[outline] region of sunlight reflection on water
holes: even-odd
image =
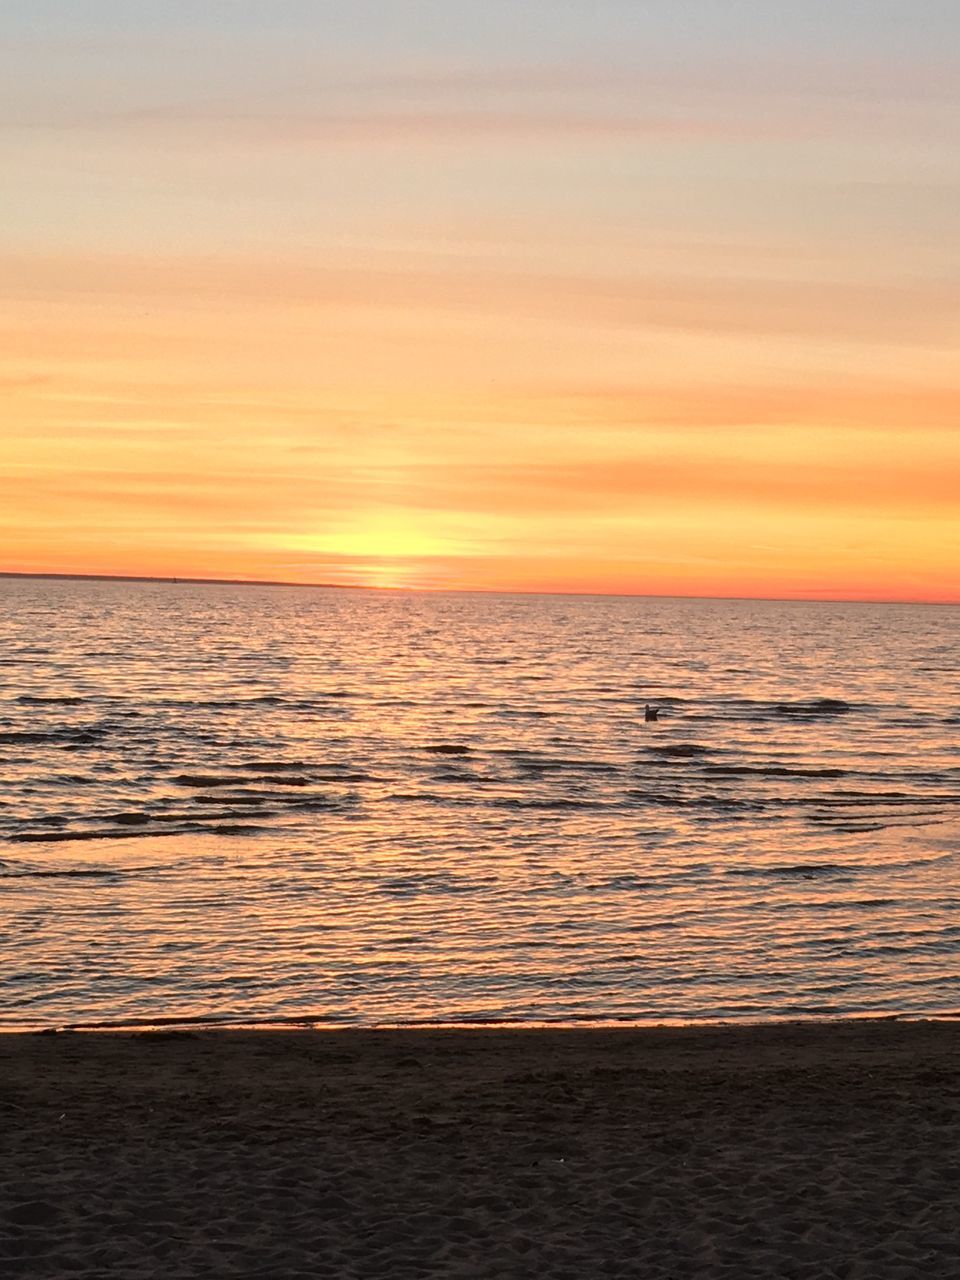
[[[960,612],[947,608],[599,598],[427,595],[136,584],[1,582],[0,862],[3,1022],[150,1019],[168,1014],[249,1020],[305,1016],[336,1022],[736,1018],[877,1011],[946,1011],[956,1008],[960,693],[949,674]],[[646,702],[661,709],[657,723],[642,722]]]

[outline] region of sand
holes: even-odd
[[[240,1032],[0,1035],[0,1274],[6,1277],[544,1277],[550,1280],[591,1280],[595,1277],[867,1277],[960,1277],[960,1024],[873,1022],[681,1030]]]

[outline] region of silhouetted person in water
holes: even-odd
[[[649,704],[645,704],[644,718],[645,722],[651,722],[658,721],[659,713],[659,709],[650,707]]]

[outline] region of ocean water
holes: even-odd
[[[440,594],[0,579],[0,1026],[189,1021],[346,1023],[742,1019],[875,1013],[944,1014],[960,1009],[960,684],[957,673],[960,609],[947,607]],[[646,702],[661,709],[657,723],[643,721]]]

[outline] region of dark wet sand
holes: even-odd
[[[0,1035],[0,1275],[7,1277],[462,1277],[591,1280],[595,1277],[864,1277],[960,1277],[960,1023],[875,1023],[687,1030],[302,1032]]]

